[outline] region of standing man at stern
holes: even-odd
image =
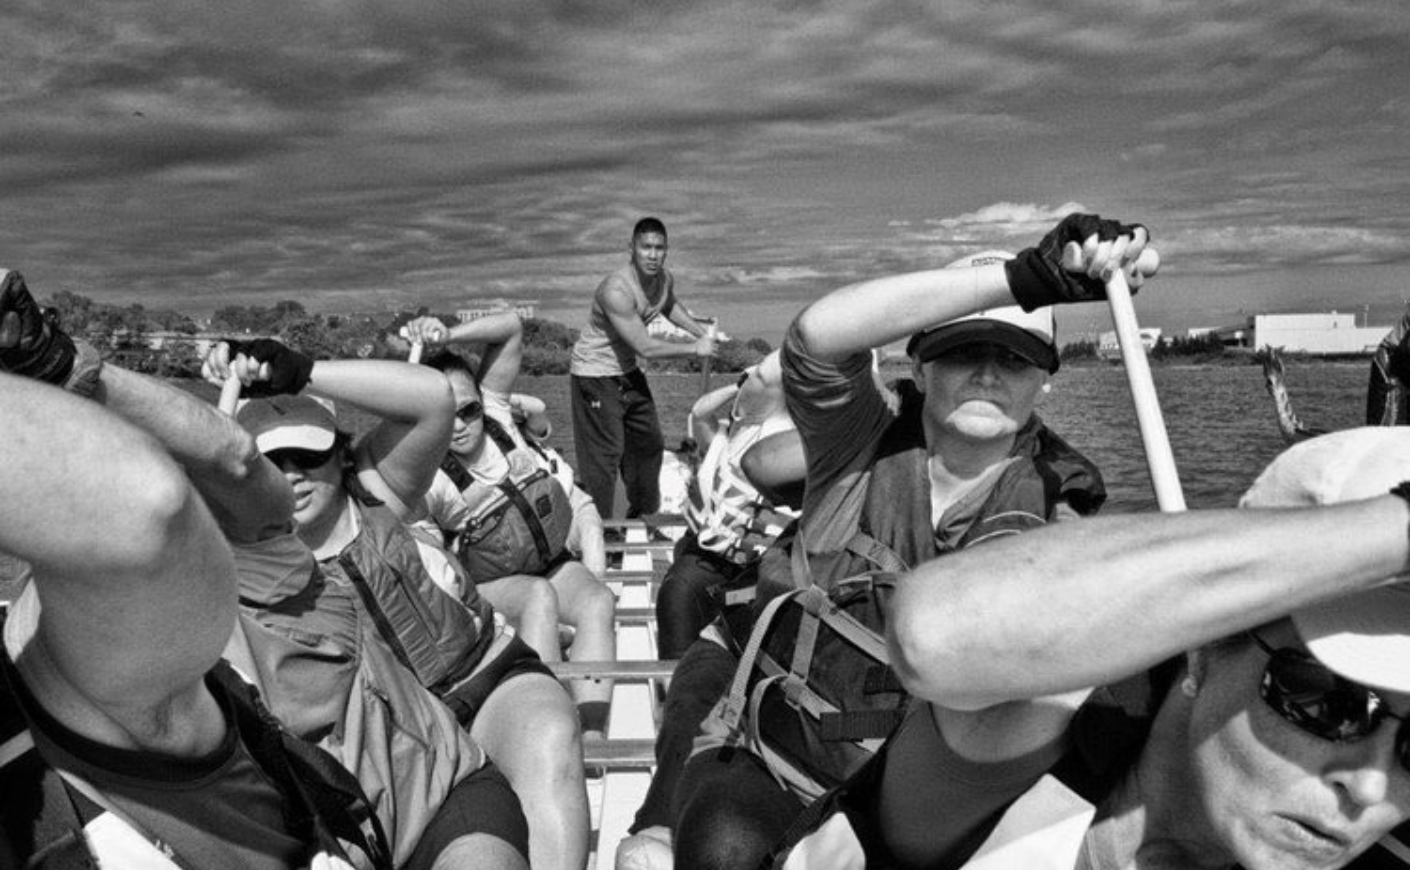
[[[626,491],[628,517],[646,516],[659,510],[659,478],[664,442],[652,393],[637,360],[690,356],[713,356],[715,340],[675,297],[673,275],[665,267],[667,235],[663,222],[653,217],[641,218],[634,227],[630,247],[630,262],[605,278],[596,289],[588,322],[572,352],[570,373],[572,413],[577,464],[583,487],[592,497],[604,519],[613,515],[616,479],[619,471]],[[647,332],[646,324],[660,314],[696,338],[691,343],[657,339]]]

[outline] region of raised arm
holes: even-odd
[[[738,384],[731,384],[703,394],[693,404],[688,416],[687,427],[690,435],[702,449],[706,448],[729,414],[729,407],[739,390]]]
[[[1143,670],[1175,654],[1285,615],[1293,609],[1373,585],[1407,569],[1407,509],[1403,499],[1388,495],[1330,507],[1228,510],[1107,517],[1054,525],[945,556],[902,577],[891,611],[892,663],[910,691],[943,707],[972,710],[1102,685]]]
[[[708,325],[699,320],[682,304],[677,300],[665,315],[669,321],[697,338],[705,336],[710,333],[713,324]]]
[[[844,287],[811,304],[796,320],[798,334],[809,356],[822,361],[837,361],[861,351],[882,346],[933,325],[985,309],[1020,304],[1029,310],[1047,305],[1105,298],[1101,276],[1114,267],[1126,270],[1134,291],[1153,270],[1136,265],[1150,238],[1144,227],[1104,220],[1094,215],[1069,215],[1036,246],[1020,252],[1014,259],[959,269],[945,268],[883,277]],[[1080,246],[1080,262],[1064,266],[1064,256],[1068,244]]]
[[[0,373],[0,427],[6,446],[0,468],[0,548],[31,563],[34,583],[18,602],[6,639],[30,685],[59,719],[93,738],[121,746],[145,746],[176,752],[199,750],[210,734],[166,733],[167,715],[185,715],[193,705],[214,703],[199,688],[201,675],[216,661],[233,628],[236,612],[235,567],[220,528],[180,467],[154,438],[97,405],[50,385]]]
[[[657,359],[690,356],[712,356],[715,351],[715,342],[704,333],[704,328],[696,325],[701,330],[693,342],[678,342],[655,338],[649,334],[636,311],[631,292],[624,286],[610,279],[597,289],[597,300],[619,337],[630,346],[638,356],[649,359]]]
[[[408,323],[405,329],[411,340],[424,342],[427,346],[445,344],[482,345],[481,359],[477,379],[481,389],[509,394],[520,373],[523,352],[522,323],[516,312],[504,310],[449,327],[436,318],[428,317],[419,318]]]
[[[253,439],[233,418],[185,390],[151,377],[108,365],[103,368],[95,398],[120,415],[156,437],[163,446],[183,466],[228,539],[236,543],[249,543],[289,530],[294,498],[286,478],[258,452]]]
[[[313,360],[276,342],[266,340],[249,343],[219,343],[206,358],[206,377],[220,384],[232,376],[266,394],[306,392],[363,410],[380,420],[355,444],[355,456],[362,485],[396,512],[405,516],[425,493],[446,450],[452,426],[453,406],[449,387],[438,372],[410,363],[386,360]]]

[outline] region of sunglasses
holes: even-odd
[[[993,360],[1002,370],[1019,371],[1036,366],[1033,362],[1005,346],[987,342],[976,342],[949,349],[937,355],[933,359],[942,360],[951,365],[976,365]]]
[[[286,465],[291,465],[297,469],[307,471],[319,468],[329,462],[335,456],[336,445],[323,451],[317,451],[294,448],[277,449],[264,454],[266,458],[278,468],[283,469]]]
[[[1252,631],[1250,636],[1270,658],[1260,685],[1260,695],[1272,710],[1303,731],[1325,740],[1337,743],[1351,743],[1367,738],[1388,718],[1401,721],[1396,738],[1396,753],[1401,765],[1410,771],[1410,728],[1405,725],[1405,717],[1390,712],[1384,700],[1374,691],[1337,675],[1304,651],[1288,648],[1274,649]]]
[[[484,412],[483,404],[478,400],[472,400],[456,410],[455,415],[460,421],[468,423],[481,418]]]

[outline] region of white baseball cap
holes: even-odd
[[[1327,505],[1381,496],[1403,481],[1410,480],[1410,427],[1360,427],[1317,437],[1290,447],[1266,468],[1241,499],[1240,507],[1248,508]],[[1402,574],[1381,586],[1293,612],[1290,617],[1308,650],[1324,665],[1346,678],[1372,687],[1410,693],[1410,584]]]

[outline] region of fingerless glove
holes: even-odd
[[[312,358],[271,339],[259,339],[251,341],[228,341],[231,359],[242,354],[260,363],[269,365],[270,376],[268,381],[257,381],[245,387],[241,394],[247,397],[263,397],[299,393],[309,381],[314,363]]]
[[[1027,311],[1050,305],[1102,300],[1106,295],[1104,281],[1079,272],[1071,272],[1063,267],[1064,247],[1071,242],[1081,245],[1086,239],[1094,235],[1101,241],[1112,240],[1121,235],[1132,235],[1140,224],[1126,225],[1091,214],[1074,213],[1066,217],[1033,248],[1024,249],[1004,264],[1010,291],[1016,301]]]
[[[0,370],[61,386],[65,384],[73,369],[75,350],[73,341],[60,327],[56,309],[41,309],[32,297],[19,272],[5,272],[0,289]]]

